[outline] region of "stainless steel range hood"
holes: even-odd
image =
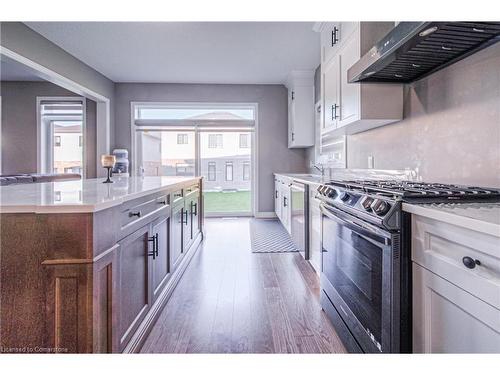
[[[401,22],[384,37],[348,70],[348,82],[380,82],[409,83],[420,79],[457,61],[500,40],[500,22]]]

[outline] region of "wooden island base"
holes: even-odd
[[[194,179],[96,212],[84,213],[1,213],[0,219],[0,353],[106,353],[137,352],[203,238],[202,179]]]

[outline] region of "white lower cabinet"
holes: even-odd
[[[413,215],[412,220],[413,301],[413,351],[419,353],[500,353],[500,238],[419,215]]]
[[[275,175],[275,190],[274,194],[275,202],[275,212],[282,224],[289,233],[291,233],[291,212],[290,208],[291,200],[290,202],[291,194],[291,180],[285,176],[279,175]]]
[[[310,225],[309,232],[310,230],[309,241],[309,261],[315,270],[319,274],[321,271],[321,219],[320,202],[316,197],[316,186],[311,185],[309,192],[309,209]]]
[[[282,205],[281,202],[282,198],[281,187],[281,182],[279,179],[275,178],[275,190],[274,188],[275,210],[276,216],[281,220]]]
[[[417,353],[500,353],[500,311],[492,306],[417,264],[413,263],[413,351]]]
[[[291,232],[291,218],[290,201],[291,195],[290,186],[287,182],[283,182],[281,188],[281,197],[282,195],[281,204],[282,204],[281,211],[281,221],[283,225],[290,234]]]

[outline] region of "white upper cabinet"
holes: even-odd
[[[337,84],[332,84],[332,83],[338,82],[340,77],[339,60],[338,56],[336,55],[325,64],[322,64],[321,68],[322,72],[322,80],[321,84],[323,89],[323,96],[322,94],[323,102],[323,118],[322,127],[324,130],[335,129],[338,121],[337,108],[339,102],[338,97],[338,89]]]
[[[343,43],[358,26],[360,22],[325,22],[321,27],[321,63],[329,61],[331,57],[337,53],[339,48]]]
[[[288,89],[288,148],[300,148],[313,146],[315,141],[315,136],[314,123],[315,118],[314,109],[314,71],[294,71],[289,75],[286,85]]]
[[[341,134],[352,134],[401,120],[403,113],[403,86],[399,84],[348,83],[347,73],[350,67],[355,63],[380,39],[393,27],[393,23],[387,22],[346,22],[344,23],[326,23],[322,25],[321,33],[322,53],[321,75],[323,114],[322,132],[332,132]]]

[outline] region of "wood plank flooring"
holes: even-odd
[[[249,218],[231,219],[206,219],[206,237],[201,248],[194,257],[143,346],[142,352],[147,353],[344,353],[345,349],[319,304],[319,280],[311,266],[298,253],[260,254],[250,253]]]

